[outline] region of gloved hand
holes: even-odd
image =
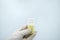
[[[25,27],[17,29],[8,40],[31,40],[35,37],[36,33],[35,31],[34,33],[30,35],[31,31],[31,30],[26,27],[28,26],[25,26]],[[28,35],[29,35],[29,36],[28,37]],[[25,36],[26,36],[26,37],[25,38]]]

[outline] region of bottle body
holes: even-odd
[[[31,34],[35,33],[34,32],[34,24],[30,24],[28,25],[28,29],[32,30],[31,31]]]

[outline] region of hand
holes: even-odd
[[[24,28],[20,28],[15,31],[9,39],[10,40],[33,40],[34,36],[35,38],[36,32],[32,33],[34,34],[30,34],[31,32],[31,30],[26,28],[28,27],[26,26],[22,27]],[[28,35],[29,35],[29,36],[28,37]]]

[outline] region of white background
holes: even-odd
[[[60,18],[59,20],[60,16],[60,0],[0,0],[0,40],[6,40],[16,29],[21,27],[25,24],[27,23],[27,19],[30,18],[34,18],[35,24],[35,29],[37,32],[37,34],[35,38],[33,39],[36,40],[60,40]]]

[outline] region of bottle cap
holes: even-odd
[[[28,19],[27,23],[30,24],[34,23],[33,18],[28,18]]]

